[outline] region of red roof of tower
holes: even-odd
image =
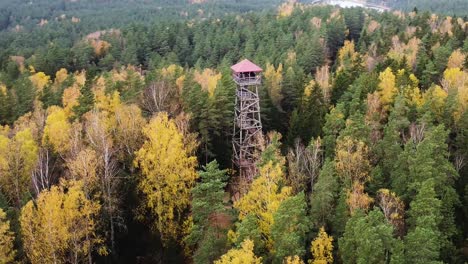
[[[246,59],[245,59],[240,62],[232,66],[231,68],[235,73],[254,72],[262,72],[262,70],[261,68],[250,61]]]

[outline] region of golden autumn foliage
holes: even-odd
[[[72,128],[71,124],[68,120],[68,116],[64,109],[57,106],[51,106],[48,110],[48,114],[45,125],[44,130],[43,139],[42,137],[43,144],[49,144],[54,151],[62,155],[69,151],[70,147],[71,130]]]
[[[346,201],[351,215],[353,215],[356,210],[360,209],[364,211],[368,210],[373,200],[368,194],[364,192],[364,186],[362,182],[353,182],[351,189],[347,191],[347,197]]]
[[[32,172],[36,164],[37,158],[38,147],[29,128],[16,133],[16,135],[11,139],[7,138],[6,136],[0,135],[0,184],[2,191],[8,199],[18,206],[20,205],[23,194],[28,191],[31,179]]]
[[[64,110],[66,111],[68,115],[70,115],[72,111],[73,107],[79,105],[78,100],[81,94],[80,90],[83,85],[85,84],[86,78],[86,74],[83,70],[82,72],[78,72],[73,75],[75,81],[72,86],[65,89],[62,96],[62,102]]]
[[[271,239],[271,227],[273,223],[273,216],[279,207],[282,201],[291,195],[292,190],[291,187],[281,187],[280,183],[284,177],[282,167],[285,161],[275,164],[271,160],[268,163],[260,168],[259,176],[252,182],[249,192],[234,203],[234,207],[239,211],[239,220],[243,220],[247,215],[251,214],[255,215],[258,220],[259,229],[266,241],[267,246],[270,250],[274,242]]]
[[[76,154],[75,157],[67,159],[66,163],[70,174],[70,178],[74,180],[81,180],[87,190],[91,190],[97,187],[98,183],[98,172],[99,162],[97,152],[90,148],[85,148]]]
[[[93,47],[95,55],[100,57],[106,54],[108,50],[111,46],[111,44],[106,41],[97,39],[94,39],[90,40],[90,45]]]
[[[350,69],[358,57],[359,55],[355,50],[355,46],[354,41],[350,41],[346,40],[343,47],[339,50],[338,54],[339,64],[339,69],[341,70]]]
[[[217,73],[215,70],[207,68],[208,69],[204,69],[202,72],[196,71],[194,73],[194,79],[202,88],[202,90],[208,92],[209,96],[211,97],[213,96],[219,80],[220,80],[222,76],[221,73]]]
[[[95,105],[98,110],[107,114],[111,114],[115,113],[116,109],[122,105],[120,99],[120,95],[118,91],[115,91],[111,94],[106,94],[103,88],[98,90],[94,90],[95,98]]]
[[[448,68],[444,73],[444,78],[442,81],[442,86],[447,94],[455,94],[457,101],[456,110],[452,114],[456,122],[458,122],[463,114],[468,108],[468,71],[463,71],[459,68]]]
[[[0,83],[0,93],[2,96],[6,96],[7,94],[7,89],[6,85],[3,85],[5,84]]]
[[[453,51],[448,60],[447,67],[448,68],[463,68],[463,65],[465,61],[466,57],[459,48],[458,50]]]
[[[392,47],[388,53],[388,57],[400,62],[405,58],[407,63],[408,67],[414,68],[416,63],[417,55],[421,41],[419,38],[414,37],[409,40],[407,44],[401,42],[397,35],[392,38]]]
[[[354,182],[358,181],[361,182],[365,182],[369,180],[369,174],[370,166],[368,158],[368,149],[364,142],[353,139],[349,137],[345,137],[342,139],[338,140],[336,148],[336,168],[339,175],[346,181]]]
[[[286,257],[283,263],[288,264],[304,264],[304,262],[300,257],[296,255],[297,256],[290,256]]]
[[[63,93],[62,98],[62,103],[66,112],[71,115],[72,110],[75,106],[79,105],[78,100],[81,94],[79,87],[75,86],[71,86],[73,87],[66,88]]]
[[[10,223],[7,219],[6,213],[0,208],[0,264],[3,264],[14,263],[14,260],[16,252],[14,249],[13,245],[14,239],[14,233],[10,231]]]
[[[86,72],[84,71],[82,71],[74,74],[75,82],[79,87],[80,87],[84,85],[86,81]]]
[[[430,109],[434,113],[435,113],[437,118],[441,118],[443,115],[448,95],[446,91],[444,90],[439,86],[435,85],[428,89],[423,95],[423,99],[424,105]]]
[[[92,251],[103,242],[95,233],[96,223],[94,220],[100,209],[99,204],[93,201],[87,199],[83,190],[83,182],[79,181],[62,181],[59,186],[54,186],[49,190],[45,190],[41,192],[35,201],[30,201],[22,208],[20,217],[21,231],[24,244],[24,250],[31,263],[76,263],[84,261]],[[96,248],[99,254],[107,254],[105,248]]]
[[[314,92],[314,87],[316,84],[317,83],[313,80],[309,80],[311,81],[304,87],[304,96],[305,98],[309,98],[312,94],[313,90]]]
[[[394,97],[397,93],[398,91],[396,85],[396,78],[391,69],[392,68],[387,68],[386,70],[380,73],[379,78],[380,81],[379,86],[379,94],[381,98],[382,104],[386,106],[390,105],[394,101]]]
[[[423,104],[423,98],[421,92],[421,91],[418,86],[419,86],[419,81],[415,75],[414,74],[410,74],[409,78],[411,82],[411,86],[410,84],[405,91],[405,96],[409,101],[411,103],[417,107],[421,107]]]
[[[295,7],[298,5],[297,0],[288,0],[282,4],[278,7],[278,16],[281,17],[289,17],[293,12]]]
[[[142,175],[138,187],[145,197],[145,205],[152,215],[156,218],[154,226],[161,234],[163,239],[177,238],[181,233],[180,219],[182,213],[190,203],[190,190],[194,186],[197,175],[195,169],[197,164],[196,157],[190,155],[184,143],[183,134],[179,132],[174,121],[170,120],[166,113],[162,112],[152,119],[148,125],[143,128],[143,133],[146,139],[142,147],[136,152],[135,165],[141,169]]]
[[[273,65],[269,63],[266,65],[266,69],[264,73],[265,85],[265,87],[267,87],[270,97],[274,105],[279,108],[280,106],[281,101],[283,98],[281,91],[281,87],[283,79],[282,74],[283,69],[283,65],[281,64],[280,63],[277,69],[275,69],[274,65]]]
[[[262,257],[256,257],[253,251],[254,249],[254,244],[252,240],[246,239],[248,240],[243,241],[240,249],[231,249],[218,260],[213,263],[216,264],[262,264]]]
[[[60,84],[68,78],[68,72],[65,68],[61,68],[60,70],[56,72],[55,81],[56,84]]]
[[[364,191],[364,184],[370,180],[370,163],[368,159],[368,149],[364,142],[353,139],[349,137],[345,137],[345,138],[338,140],[336,148],[336,162],[335,164],[338,175],[343,178],[344,181],[347,186],[347,203],[351,214],[353,214],[356,209],[360,209],[367,210],[369,207],[372,200]]]
[[[460,69],[461,68],[449,68],[444,71],[444,78],[442,82],[443,87],[447,92],[452,89],[460,90],[465,88],[465,86],[468,86],[468,74]]]
[[[324,227],[321,227],[318,236],[312,241],[311,248],[311,252],[313,256],[313,260],[308,263],[315,264],[324,264],[333,263],[333,237],[328,235],[325,231]]]
[[[446,34],[451,37],[453,34],[453,30],[452,32],[453,27],[452,22],[452,17],[448,16],[443,20],[442,24],[438,27],[440,33],[442,34]]]
[[[44,89],[44,87],[50,83],[50,76],[47,75],[43,72],[39,72],[30,76],[30,79],[33,85],[39,93],[40,92]]]
[[[114,135],[116,143],[121,151],[120,159],[123,160],[126,156],[131,155],[133,156],[135,151],[141,146],[142,138],[142,129],[146,123],[146,121],[142,115],[142,110],[136,105],[132,104],[130,105],[122,104],[115,108],[114,118],[116,126],[114,131]]]

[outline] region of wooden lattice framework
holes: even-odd
[[[260,101],[258,93],[258,89],[261,84],[261,75],[262,69],[248,60],[245,60],[232,67],[233,73],[233,79],[237,85],[236,94],[234,127],[233,140],[233,161],[239,171],[241,180],[251,181],[256,172],[256,167],[255,165],[260,144],[260,138],[262,135],[262,128],[260,112]]]

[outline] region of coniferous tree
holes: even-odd
[[[361,212],[356,213],[347,223],[344,235],[339,241],[340,250],[343,262],[346,263],[382,263],[390,260],[392,250],[395,240],[393,237],[393,229],[391,225],[387,223],[382,213],[379,209],[374,209],[367,215],[365,215]]]
[[[185,239],[188,244],[195,247],[193,258],[195,263],[206,263],[214,261],[222,255],[227,249],[227,239],[226,234],[230,224],[231,216],[226,208],[224,201],[225,194],[224,189],[227,183],[227,179],[226,170],[220,170],[216,160],[209,163],[204,167],[204,171],[199,172],[201,180],[192,190],[192,211],[193,225],[189,234]]]
[[[271,227],[271,233],[274,245],[274,263],[282,263],[284,258],[292,255],[303,256],[306,251],[304,247],[307,233],[310,225],[306,213],[307,206],[304,193],[299,193],[297,196],[290,197],[283,201],[273,216],[274,223]]]
[[[339,185],[338,178],[335,172],[335,166],[334,162],[327,159],[324,164],[320,173],[316,184],[315,184],[311,194],[310,201],[311,208],[310,213],[312,221],[315,226],[327,226],[331,222],[333,214],[333,210],[336,205],[338,197],[338,191]]]
[[[433,181],[430,179],[423,182],[419,191],[413,202],[410,205],[409,215],[410,215],[409,223],[411,228],[405,239],[406,260],[412,263],[437,263],[440,258],[440,252],[442,241],[441,234],[438,226],[442,220],[442,216],[440,211],[442,206],[441,201],[437,199]]]
[[[94,95],[92,91],[92,84],[94,80],[94,74],[93,72],[89,72],[86,76],[86,81],[84,85],[80,88],[80,95],[78,99],[78,104],[73,107],[74,118],[79,118],[84,114],[93,109],[94,105]]]

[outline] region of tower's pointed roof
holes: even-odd
[[[231,68],[235,73],[252,72],[262,72],[262,69],[258,66],[253,63],[247,59],[245,59],[240,62],[232,66]]]

